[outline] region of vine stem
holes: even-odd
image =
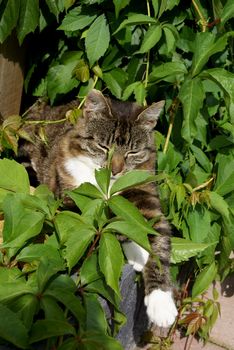
[[[36,124],[34,125],[40,124],[44,125],[57,124],[65,122],[68,119],[66,118],[61,118],[63,119],[55,120],[26,120],[25,119],[24,124],[30,124],[28,125]],[[78,107],[77,108],[78,110],[81,109],[81,108],[85,102],[86,98],[86,97],[87,96],[83,97]],[[95,75],[94,84],[93,82],[92,89],[96,86],[98,80],[98,76]],[[30,110],[35,104],[27,110],[24,114],[24,115],[27,114]]]
[[[178,108],[179,104],[180,103],[178,98],[176,96],[175,99],[173,101],[169,111],[170,120],[167,134],[165,143],[163,148],[163,152],[165,155],[168,149],[169,142],[173,128],[174,124],[175,114]]]
[[[145,89],[147,88],[148,84],[149,69],[150,61],[150,49],[147,53],[147,58],[146,67],[145,76],[144,85]],[[146,0],[147,10],[147,15],[150,17],[151,16],[149,0]],[[147,102],[145,98],[144,101],[144,106],[147,106]],[[149,25],[150,27],[150,24]]]
[[[28,125],[37,124],[46,124],[44,125],[52,124],[56,124],[61,123],[66,121],[66,118],[62,118],[64,119],[54,120],[49,120],[51,121],[47,120],[48,121],[44,120],[26,120],[25,119],[24,124],[30,124]]]
[[[78,107],[77,108],[78,110],[81,109],[81,108],[85,102],[87,96],[83,97],[83,98],[80,103]],[[94,89],[96,85],[98,80],[98,76],[96,75],[95,74],[94,82],[92,86],[92,89]]]
[[[196,0],[192,0],[192,3],[200,18],[202,26],[202,32],[206,32],[206,29],[208,25],[207,21],[204,17],[200,9],[199,8],[198,3],[197,5]]]
[[[202,184],[194,188],[192,191],[193,192],[197,191],[206,187],[214,180],[214,177],[211,177],[209,180]]]
[[[93,252],[96,246],[98,241],[99,241],[100,237],[100,231],[96,236],[87,254],[86,258],[88,258]]]
[[[168,148],[169,142],[173,127],[174,123],[174,118],[170,120],[170,124],[169,125],[167,134],[166,139],[163,150],[163,153],[166,154]]]

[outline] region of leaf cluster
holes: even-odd
[[[233,260],[229,257],[234,247],[234,148],[233,27],[234,5],[232,0],[203,1],[193,0],[190,4],[180,0],[111,1],[101,0],[11,1],[1,0],[0,5],[0,42],[4,41],[15,27],[20,44],[27,35],[31,49],[26,71],[25,90],[28,97],[47,95],[53,105],[66,97],[78,96],[83,99],[92,87],[105,90],[113,97],[123,100],[133,100],[144,106],[162,98],[166,101],[165,114],[159,121],[155,135],[155,146],[157,150],[157,179],[163,209],[174,230],[172,257],[172,273],[176,281],[181,274],[190,281],[191,299],[183,310],[188,334],[198,333],[206,340],[211,327],[204,322],[208,314],[217,314],[216,304],[208,305],[196,300],[215,279],[222,280],[233,271]],[[57,212],[59,205],[43,187],[39,187],[33,195],[29,194],[27,179],[22,181],[15,164],[1,170],[0,202],[5,214],[3,260],[9,274],[18,269],[16,278],[28,286],[33,274],[32,285],[39,283],[42,288],[66,275],[66,283],[71,283],[73,269],[78,263],[79,269],[77,286],[82,311],[89,319],[93,306],[98,316],[102,330],[94,336],[103,344],[103,328],[107,329],[106,337],[111,336],[97,300],[98,293],[115,305],[116,319],[122,319],[117,306],[119,295],[118,285],[123,259],[122,251],[116,238],[116,232],[126,235],[149,250],[147,235],[150,231],[149,225],[143,221],[136,209],[115,193],[138,181],[149,181],[138,174],[130,175],[109,189],[108,172],[96,175],[99,188],[86,184],[69,194],[81,211],[81,215],[69,212]],[[60,349],[75,348],[74,339],[83,339],[79,332],[83,326],[85,339],[94,337],[91,329],[68,306],[67,301],[62,301],[62,312],[58,310],[56,297],[49,299],[44,309],[38,300],[32,318],[43,309],[52,310],[53,317],[62,321],[57,315],[74,313],[79,326],[74,333],[69,333],[72,326],[68,323],[66,334],[53,334],[68,343]],[[18,117],[10,117],[1,128],[1,143],[3,149],[12,148],[16,153],[20,127]],[[23,323],[28,312],[21,304],[13,303],[14,296],[10,302],[2,300],[3,306],[18,316]],[[48,245],[54,247],[60,259],[56,254],[49,265],[52,272],[44,273],[41,256],[48,258]],[[26,249],[33,249],[36,255],[38,243],[43,251],[30,261],[18,262],[17,257]],[[110,252],[113,248],[120,263],[119,269],[111,259]],[[40,321],[37,335],[42,333],[43,321],[49,322],[51,314]],[[105,339],[110,348],[118,347],[112,338]],[[111,220],[108,212],[109,208],[119,220]],[[39,281],[38,272],[41,268],[45,282]],[[19,180],[19,186],[14,183],[16,173]],[[88,350],[92,346],[87,342],[83,348]],[[69,295],[78,295],[74,288]],[[7,183],[6,174],[12,174]],[[15,344],[12,338],[3,338]],[[13,219],[13,215],[16,211],[20,214]],[[63,328],[55,325],[57,332]],[[95,323],[90,319],[87,324]]]

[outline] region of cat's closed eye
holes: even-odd
[[[109,151],[109,147],[103,144],[98,143],[97,147],[98,145],[98,149],[99,148],[105,152],[105,153]]]
[[[130,151],[125,154],[125,157],[138,155],[138,154],[142,152],[138,150],[134,150],[136,151]]]
[[[135,157],[135,158],[139,157],[144,158],[146,156],[146,152],[142,150],[137,150],[133,151],[130,151],[125,154],[125,155],[126,160],[127,158],[131,158]]]

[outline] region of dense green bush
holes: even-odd
[[[15,27],[19,42],[28,44],[28,56],[25,83],[25,107],[33,96],[47,96],[53,105],[78,95],[82,104],[87,93],[94,86],[119,99],[131,99],[145,105],[161,99],[166,99],[166,108],[155,133],[155,144],[158,150],[157,179],[164,211],[174,228],[172,263],[172,274],[176,281],[182,274],[184,283],[178,323],[187,327],[187,334],[199,333],[205,340],[218,314],[217,294],[214,289],[214,301],[200,297],[214,280],[222,280],[234,270],[230,254],[234,247],[234,116],[233,29],[234,4],[232,0],[201,1],[159,0],[136,1],[132,0],[66,0],[26,1],[1,0],[0,5],[0,42],[4,41]],[[116,230],[115,221],[109,222],[107,207],[111,209],[121,221],[124,235],[126,225],[131,226],[133,218],[143,232],[149,232],[151,223],[144,223],[139,213],[127,202],[116,203],[107,196],[108,170],[96,174],[102,192],[90,185],[84,186],[70,194],[81,210],[81,216],[71,212],[58,211],[60,203],[42,186],[37,188],[35,194],[30,196],[28,179],[22,167],[9,160],[1,160],[0,165],[0,210],[4,213],[5,223],[3,232],[4,242],[1,252],[1,261],[0,316],[0,337],[22,348],[28,348],[28,344],[48,338],[48,347],[55,343],[57,349],[100,349],[101,344],[107,349],[122,349],[111,336],[102,309],[97,300],[97,294],[101,294],[115,306],[116,332],[124,317],[118,310],[118,280],[122,269],[107,269],[103,259],[114,250],[119,261],[123,262],[122,251],[115,237]],[[6,119],[1,127],[1,142],[2,156],[11,155],[8,150],[17,151],[17,141],[20,136],[27,137],[23,132],[24,118],[14,116]],[[132,183],[148,181],[147,174],[143,180],[135,172],[131,178]],[[73,266],[78,266],[79,272],[76,283],[71,278]],[[135,232],[135,240],[147,248],[146,233],[141,241]],[[75,325],[68,323],[72,314],[75,319]],[[100,322],[93,322],[93,313]],[[94,337],[98,345],[91,344]],[[122,189],[127,185],[124,179]]]

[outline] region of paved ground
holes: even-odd
[[[217,321],[213,329],[211,334],[210,341],[204,346],[196,341],[193,341],[190,350],[202,350],[200,349],[209,350],[221,350],[223,349],[234,350],[234,275],[225,281],[221,286],[217,286],[220,293],[220,297],[219,300],[221,304],[221,317]],[[180,339],[177,337],[173,346],[172,350],[183,350],[185,343],[185,339]]]
[[[187,349],[192,350],[234,350],[234,275],[227,279],[221,286],[217,286],[218,291],[219,289],[220,295],[219,299],[221,306],[221,317],[217,321],[211,333],[210,341],[203,347],[203,344],[193,339],[190,349],[188,346],[189,340],[187,344]],[[186,338],[181,339],[179,334],[176,334],[174,343],[171,350],[184,350],[186,343]],[[137,348],[133,350],[146,350],[149,348],[147,346],[144,348]]]

